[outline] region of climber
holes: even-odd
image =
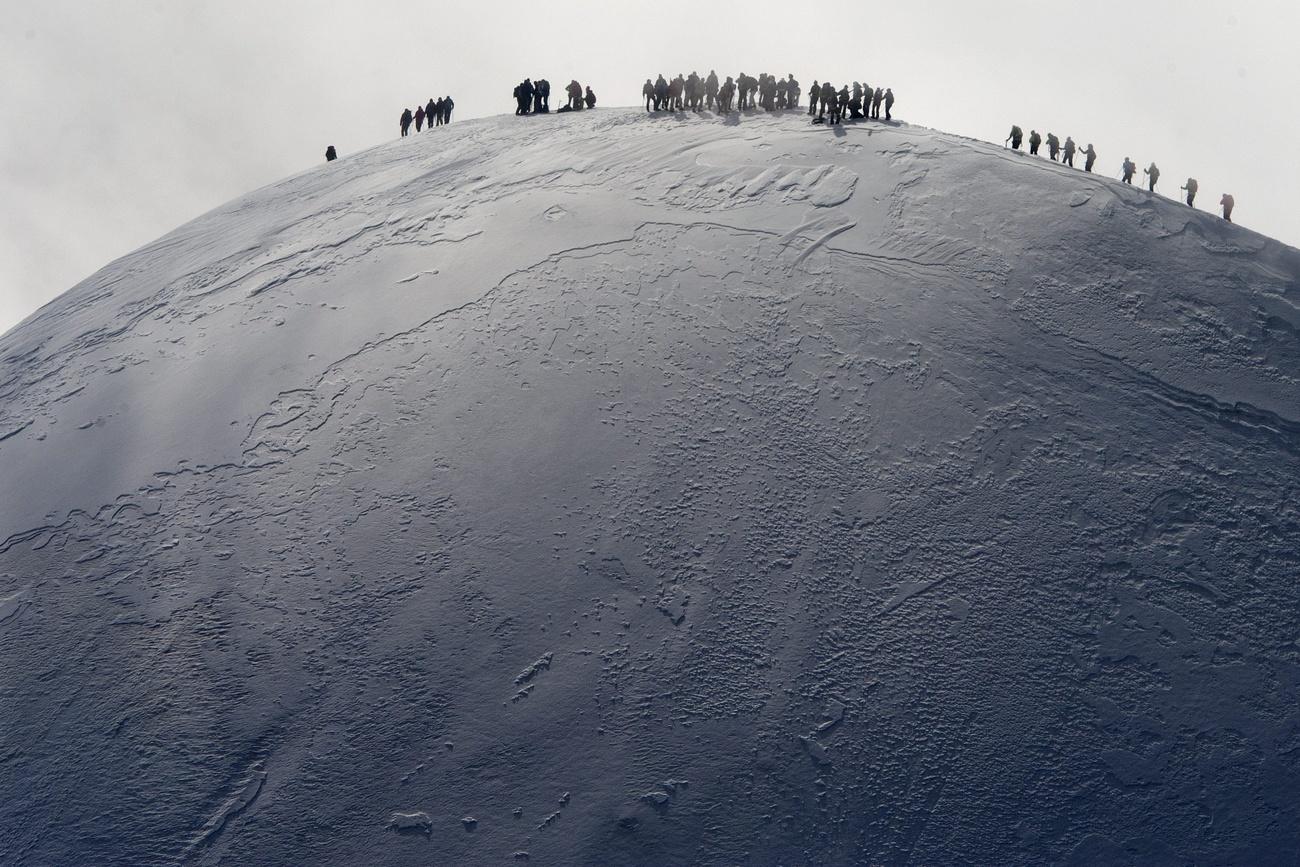
[[[1042,136],[1032,129],[1029,137],[1030,151],[1030,155],[1037,155],[1039,152],[1039,148],[1042,142]]]
[[[536,81],[536,87],[539,104],[538,112],[549,113],[549,102],[550,84],[548,80],[543,78]]]
[[[1071,136],[1067,136],[1063,149],[1063,164],[1073,167],[1073,160],[1077,147]]]
[[[663,110],[668,99],[668,83],[661,73],[657,78],[654,87],[654,107],[655,111]]]
[[[425,111],[423,106],[418,106],[414,115],[414,123],[416,132],[421,131],[425,115]]]
[[[1132,184],[1132,180],[1137,167],[1135,163],[1133,163],[1129,157],[1126,157],[1122,167],[1122,181],[1127,184]]]
[[[567,94],[569,98],[569,106],[571,110],[581,110],[583,106],[582,103],[583,91],[582,86],[574,79],[567,87]]]
[[[647,112],[652,111],[652,106],[655,100],[654,95],[654,86],[650,78],[647,78],[643,86],[643,95],[645,99],[645,107]]]
[[[809,116],[814,116],[816,113],[820,96],[820,84],[815,80],[810,90],[810,103]]]
[[[735,96],[736,86],[734,81],[731,76],[727,76],[724,84],[720,87],[718,97],[718,110],[723,113],[730,113],[733,109],[733,101]]]
[[[597,99],[590,86],[586,86],[585,95],[584,99],[586,108],[590,109],[594,108],[597,102]]]
[[[1097,158],[1097,154],[1094,147],[1090,142],[1084,152],[1086,158],[1085,163],[1085,171],[1091,173],[1094,165]]]
[[[1020,149],[1023,137],[1023,130],[1017,125],[1013,125],[1009,135],[1004,143],[1010,142],[1011,148],[1018,151]]]
[[[428,102],[425,107],[426,126],[433,128],[436,117],[440,124],[440,112],[436,102],[431,98]]]
[[[852,96],[848,105],[851,119],[863,119],[862,106],[863,89],[860,82],[854,82],[853,87]]]
[[[1234,197],[1230,194],[1224,194],[1221,199],[1221,204],[1223,208],[1223,217],[1227,222],[1232,222],[1232,213],[1235,206],[1235,202]]]
[[[1179,188],[1187,192],[1186,202],[1188,206],[1194,207],[1194,201],[1199,188],[1198,181],[1194,178],[1189,178],[1184,186]]]
[[[1052,160],[1056,162],[1060,148],[1060,142],[1058,137],[1053,133],[1049,132],[1047,136],[1047,142],[1049,150],[1049,155]]]
[[[327,162],[333,161],[337,159],[337,155],[334,145],[329,145],[326,150],[325,155]]]
[[[1144,173],[1149,176],[1149,191],[1154,192],[1155,187],[1160,175],[1160,171],[1154,161],[1153,162],[1150,167],[1144,170]]]
[[[847,108],[851,98],[848,86],[846,85],[839,90],[837,97],[837,103],[834,108],[833,113],[833,123],[842,123],[843,117]]]
[[[433,102],[437,126],[441,126],[445,122],[444,117],[446,112],[445,101],[440,97],[434,104]]]
[[[451,119],[451,114],[454,107],[454,102],[449,95],[442,100],[443,104],[443,108],[441,116],[441,120],[443,124],[449,124]]]
[[[874,93],[873,100],[873,108],[872,117],[875,119],[879,119],[880,115],[880,109],[885,97],[882,89],[877,87]]]
[[[719,80],[715,70],[711,69],[709,75],[706,77],[704,86],[705,90],[706,106],[708,110],[713,111],[718,104],[718,98],[720,87]]]
[[[887,88],[884,97],[884,101],[886,112],[886,120],[892,120],[892,107],[895,102],[895,96],[893,93],[892,88]]]
[[[801,92],[799,83],[792,73],[788,77],[788,108],[798,108],[799,100]]]
[[[401,136],[404,137],[408,135],[410,126],[413,120],[413,115],[409,108],[403,110],[403,112],[399,120],[401,132]]]

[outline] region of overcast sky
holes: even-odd
[[[1300,245],[1300,161],[1284,149],[1299,142],[1300,4],[1292,0],[1096,0],[1090,3],[927,0],[908,2],[640,2],[357,0],[4,0],[0,47],[0,333],[107,263],[229,199],[320,162],[327,143],[344,155],[396,136],[400,109],[449,92],[457,102],[456,120],[513,111],[512,88],[524,75],[591,84],[604,106],[636,104],[646,76],[692,72],[796,74],[806,91],[814,79],[890,85],[897,95],[896,118],[1001,143],[1013,122],[1097,145],[1100,172],[1115,175],[1124,156],[1162,167],[1162,191],[1171,196],[1190,174],[1201,180],[1201,205],[1212,210],[1224,191],[1236,194],[1238,223]]]

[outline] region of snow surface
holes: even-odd
[[[0,864],[401,864],[1290,863],[1300,854],[1300,628],[1300,389],[1300,252],[1171,201],[998,147],[906,125],[810,126],[803,115],[670,117],[607,109],[566,116],[477,120],[374,148],[243,197],[109,266],[0,339]]]

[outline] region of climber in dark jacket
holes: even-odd
[[[435,117],[440,122],[438,105],[432,97],[425,106],[426,125],[430,127],[435,126]]]
[[[587,109],[593,109],[598,101],[590,86],[586,86],[584,101]]]
[[[886,112],[886,120],[892,120],[892,107],[895,102],[895,97],[892,91],[892,88],[887,88],[884,97],[884,101]]]
[[[1189,178],[1184,186],[1179,188],[1187,192],[1186,202],[1188,206],[1194,207],[1194,201],[1198,191],[1199,187],[1198,181],[1194,178]]]
[[[1221,204],[1223,208],[1223,217],[1227,222],[1232,222],[1232,213],[1235,206],[1235,198],[1230,194],[1224,194],[1221,199]]]
[[[1148,175],[1149,183],[1149,191],[1154,192],[1155,187],[1160,175],[1160,171],[1156,164],[1153,162],[1150,167],[1144,170],[1144,173]]]
[[[329,145],[326,150],[325,155],[327,162],[337,160],[337,155],[334,145]]]
[[[1093,145],[1090,143],[1084,151],[1085,157],[1085,171],[1091,173],[1097,158],[1097,154]]]
[[[1132,184],[1133,177],[1137,168],[1136,164],[1132,162],[1130,158],[1126,157],[1122,167],[1122,181],[1127,184]]]
[[[1035,131],[1037,130],[1031,130],[1031,133],[1029,137],[1030,151],[1030,155],[1037,155],[1042,141],[1042,136]]]
[[[409,108],[404,110],[399,120],[401,135],[403,137],[407,136],[413,119],[413,115]]]
[[[1023,137],[1023,130],[1017,125],[1013,125],[1008,137],[1004,143],[1009,142],[1012,149],[1016,150],[1020,149]]]

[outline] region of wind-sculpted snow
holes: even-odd
[[[1289,863],[1299,855],[1300,511],[1300,253],[1120,184],[907,125],[813,128],[800,116],[671,119],[602,110],[569,117],[477,121],[373,149],[247,196],[109,267],[0,340],[0,863],[418,864]]]

